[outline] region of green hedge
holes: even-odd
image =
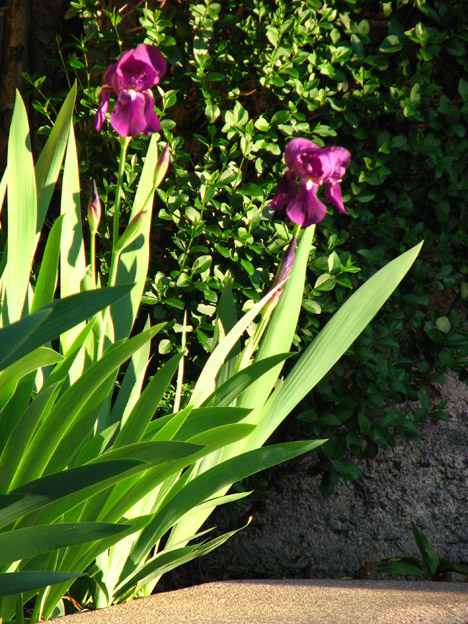
[[[466,314],[468,297],[467,216],[468,18],[465,2],[410,0],[383,3],[366,0],[267,0],[180,2],[168,0],[161,10],[134,9],[126,19],[119,11],[103,12],[93,0],[72,1],[68,17],[79,16],[84,29],[82,39],[61,45],[68,81],[78,77],[82,93],[79,112],[81,158],[89,179],[96,178],[101,195],[112,194],[115,182],[115,140],[110,131],[96,137],[89,129],[103,70],[123,50],[144,41],[156,44],[168,59],[169,71],[161,83],[159,105],[163,139],[172,145],[173,165],[163,188],[159,190],[159,217],[153,229],[152,276],[145,298],[145,312],[180,326],[186,309],[190,326],[189,347],[194,366],[201,366],[211,346],[215,308],[224,276],[231,275],[239,309],[259,299],[267,288],[288,239],[288,223],[267,207],[284,169],[283,150],[290,138],[303,135],[320,145],[342,145],[352,152],[352,161],[342,186],[349,217],[330,213],[319,227],[296,345],[302,349],[351,291],[390,259],[424,238],[426,243],[414,269],[379,316],[303,406],[298,420],[289,421],[289,436],[305,428],[311,436],[331,439],[318,453],[315,472],[322,473],[322,492],[329,495],[340,476],[347,481],[361,474],[356,459],[375,456],[380,445],[394,445],[397,435],[414,439],[427,417],[446,419],[443,402],[431,402],[430,382],[441,381],[448,367],[466,376],[468,341]],[[170,333],[159,342],[161,354],[174,352],[178,346],[170,340]],[[36,101],[36,107],[45,112],[62,96],[53,94],[47,101]],[[127,163],[128,203],[132,195],[133,163]],[[420,399],[420,408],[409,410],[397,405],[408,399]],[[106,263],[106,232],[102,225],[102,264]],[[137,139],[130,148],[137,154],[144,139]],[[86,157],[98,147],[101,161]]]

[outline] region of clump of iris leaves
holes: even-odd
[[[408,278],[354,345],[288,422],[288,435],[330,439],[317,453],[313,474],[321,474],[321,493],[329,496],[340,478],[346,481],[360,476],[360,459],[374,457],[382,445],[394,445],[399,435],[414,441],[428,418],[447,420],[444,401],[432,400],[432,388],[451,368],[467,380],[468,232],[467,196],[468,112],[468,17],[464,1],[400,0],[392,3],[363,0],[267,0],[179,2],[168,0],[156,11],[130,2],[121,12],[94,0],[75,0],[67,13],[79,34],[60,44],[59,65],[69,84],[78,79],[81,103],[76,122],[83,178],[96,179],[101,192],[112,197],[115,186],[115,137],[110,133],[94,137],[89,123],[96,108],[101,73],[122,51],[142,42],[155,43],[167,58],[169,70],[155,94],[164,138],[171,146],[173,165],[159,193],[153,235],[150,274],[141,315],[172,322],[157,347],[161,355],[174,353],[181,343],[184,310],[188,312],[187,344],[194,369],[186,371],[186,384],[192,383],[210,351],[214,332],[213,321],[224,275],[229,271],[239,311],[261,299],[288,239],[287,224],[267,207],[285,167],[280,157],[289,138],[302,135],[320,145],[344,145],[353,155],[342,189],[350,217],[330,213],[320,227],[303,302],[303,313],[294,343],[301,351],[355,287],[396,255],[425,238],[424,248]],[[53,119],[63,94],[46,92],[41,76],[30,76],[36,109]],[[105,271],[109,249],[104,220],[100,231],[100,263]],[[127,206],[132,202],[131,184],[137,173],[129,162],[126,171]],[[132,142],[132,151],[144,150],[143,138]],[[409,409],[407,400],[420,402]]]

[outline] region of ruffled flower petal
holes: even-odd
[[[157,48],[153,46],[145,44],[139,44],[136,49],[124,52],[116,65],[108,69],[106,73],[105,78],[112,87],[117,95],[123,90],[132,90],[143,92],[159,83],[160,79],[166,72],[166,62],[164,58]]]
[[[300,178],[313,178],[315,181],[323,183],[331,177],[342,178],[350,161],[350,152],[344,148],[338,146],[334,146],[327,148],[320,148],[312,142],[306,139],[299,138],[291,140],[286,148],[285,153],[285,158],[288,168],[296,174]]]
[[[99,103],[98,108],[93,120],[93,127],[95,131],[100,132],[104,123],[108,109],[109,105],[109,100],[111,89],[107,87],[103,87],[100,91],[99,98]]]
[[[135,59],[144,64],[146,69],[146,76],[142,80],[141,84],[142,84],[141,90],[146,90],[158,84],[161,78],[165,75],[167,67],[166,60],[159,50],[154,45],[140,44],[136,47],[134,55]]]
[[[291,140],[286,147],[285,152],[285,158],[286,164],[289,169],[294,169],[297,157],[301,155],[304,152],[309,151],[313,152],[321,149],[311,141],[304,138],[297,138]]]
[[[296,197],[297,191],[296,176],[291,172],[287,171],[279,183],[276,193],[270,203],[270,207],[277,210],[282,208]]]
[[[143,134],[150,135],[160,130],[160,124],[159,119],[154,111],[154,107],[155,103],[153,94],[149,89],[143,93],[145,100],[145,110],[146,128]]]
[[[149,92],[141,93],[134,91],[122,91],[118,98],[113,111],[110,116],[110,121],[112,126],[120,136],[136,136],[140,134],[151,134],[159,129],[159,121],[152,107],[153,97],[148,97]]]
[[[343,203],[342,199],[341,190],[339,182],[331,181],[325,185],[325,201],[333,205],[343,214],[349,214],[346,210]]]
[[[327,151],[333,163],[333,168],[334,172],[333,177],[340,179],[343,177],[350,162],[351,156],[350,152],[346,149],[342,147],[338,146],[331,146],[330,148],[322,148]]]
[[[304,228],[314,224],[318,223],[324,219],[327,213],[326,207],[317,197],[318,184],[301,181],[297,195],[295,199],[289,203],[286,209],[286,213],[290,220]]]

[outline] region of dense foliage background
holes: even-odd
[[[92,0],[76,0],[67,10],[68,37],[58,41],[59,54],[50,62],[63,73],[63,92],[48,92],[46,75],[29,75],[32,103],[41,116],[44,131],[72,81],[79,80],[77,120],[84,186],[96,178],[101,197],[112,199],[116,176],[116,138],[109,129],[99,136],[90,131],[103,70],[124,50],[144,41],[156,44],[167,58],[169,70],[155,93],[162,123],[162,143],[170,142],[174,164],[159,194],[148,286],[142,316],[173,321],[158,347],[161,359],[180,348],[171,338],[181,330],[185,311],[190,329],[188,344],[193,369],[186,372],[189,385],[211,349],[216,305],[225,276],[230,275],[239,310],[247,308],[266,291],[288,239],[289,224],[267,207],[284,169],[283,151],[290,137],[305,136],[320,145],[342,145],[352,152],[352,161],[342,186],[349,217],[330,213],[317,229],[316,254],[311,260],[300,328],[294,341],[299,350],[306,346],[350,292],[385,263],[420,240],[426,241],[416,267],[374,322],[304,404],[296,419],[289,419],[285,435],[330,439],[317,454],[316,472],[322,475],[322,493],[330,494],[339,478],[352,479],[360,475],[359,458],[375,456],[380,445],[394,444],[397,435],[415,439],[427,417],[445,419],[444,404],[431,401],[431,382],[443,382],[443,373],[450,367],[466,377],[468,334],[466,316],[468,297],[467,211],[468,19],[465,1],[409,0],[382,2],[363,0],[263,0],[186,2],[182,1],[117,3]],[[127,166],[126,205],[131,204],[137,165],[130,159]],[[101,223],[100,254],[104,270],[109,247],[105,220]],[[132,142],[129,154],[141,151],[144,138]],[[407,408],[406,400],[419,400],[419,407]]]

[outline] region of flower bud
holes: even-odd
[[[93,179],[92,192],[88,205],[88,222],[90,231],[92,236],[94,236],[98,229],[101,217],[101,203],[99,195],[97,189],[96,183]]]
[[[164,179],[168,170],[170,162],[170,156],[169,145],[167,144],[163,150],[157,161],[154,173],[154,187],[158,188],[161,183]]]
[[[277,270],[272,288],[282,285],[277,291],[266,305],[264,309],[273,309],[278,302],[284,287],[284,285],[290,274],[295,259],[296,239],[294,235]]]
[[[295,257],[295,251],[297,242],[296,240],[296,236],[293,237],[279,266],[276,274],[273,286],[275,286],[287,279],[292,268]]]

